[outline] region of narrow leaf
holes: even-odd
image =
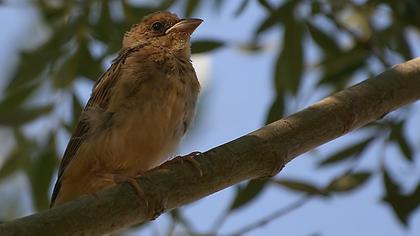
[[[242,1],[238,8],[235,10],[234,15],[237,16],[241,15],[249,4],[250,1],[248,0],[242,0]]]
[[[330,54],[335,54],[341,51],[337,43],[332,36],[329,35],[324,32],[315,25],[314,26],[311,22],[307,21],[306,25],[310,33],[312,38],[317,45],[322,49],[323,49],[325,53]]]
[[[275,183],[290,190],[305,193],[309,195],[314,195],[327,196],[327,193],[323,190],[317,187],[311,183],[306,182],[297,180],[288,180],[282,179],[284,180],[272,180],[271,182]]]
[[[245,187],[239,188],[239,189],[234,200],[231,205],[230,210],[230,211],[235,210],[246,205],[256,198],[262,191],[266,185],[267,181],[265,180],[252,180],[247,183]]]
[[[357,157],[373,139],[374,138],[369,138],[359,143],[357,143],[345,148],[320,162],[319,165],[321,167],[329,166],[329,165],[338,163],[348,159]]]
[[[25,108],[17,108],[9,112],[10,113],[3,114],[0,117],[0,124],[3,125],[10,126],[10,125],[14,126],[18,126],[24,124],[42,116],[51,111],[53,107],[52,105],[48,105],[46,106],[39,107]]]
[[[403,154],[403,155],[408,161],[412,162],[413,160],[413,151],[408,142],[404,134],[403,133],[403,127],[404,123],[402,122],[398,122],[400,123],[394,124],[392,125],[391,130],[390,139],[396,142],[398,145]]]
[[[356,173],[347,173],[332,180],[327,186],[325,190],[328,192],[345,192],[353,190],[359,187],[365,183],[368,180],[371,175],[371,173],[367,172],[360,172]]]
[[[414,189],[412,193],[406,194],[401,194],[400,191],[399,186],[392,178],[388,172],[385,169],[383,172],[383,178],[385,189],[385,194],[382,200],[390,206],[400,221],[403,225],[407,226],[408,219],[412,214],[420,205],[420,184]]]
[[[192,53],[205,53],[210,52],[214,50],[218,49],[223,46],[224,46],[224,43],[220,41],[214,40],[198,40],[200,41],[196,41],[192,42],[192,47],[191,45],[192,51]]]
[[[283,95],[281,94],[282,93],[278,94],[273,103],[270,107],[270,109],[267,115],[267,117],[265,123],[266,124],[272,123],[273,122],[282,118],[284,113],[284,108],[285,108]]]

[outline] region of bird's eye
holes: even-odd
[[[160,22],[155,22],[154,24],[153,22],[152,29],[157,32],[162,32],[162,31],[164,27],[164,25]]]

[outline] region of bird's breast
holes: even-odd
[[[112,115],[112,121],[106,121],[110,126],[97,134],[97,138],[93,139],[97,142],[97,156],[102,164],[102,169],[118,169],[125,173],[130,172],[141,172],[156,166],[168,158],[175,149],[190,123],[194,113],[195,99],[196,101],[198,91],[194,91],[189,80],[196,80],[195,73],[188,78],[169,74],[140,81],[136,85],[136,81],[128,81],[131,85],[122,83],[118,85],[114,98],[121,101],[111,101],[116,104],[120,103],[117,108],[110,106]],[[132,92],[133,88],[137,90]]]

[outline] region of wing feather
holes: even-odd
[[[117,58],[113,62],[110,68],[105,72],[101,76],[96,82],[95,84],[90,98],[82,113],[91,108],[92,107],[99,107],[105,110],[107,108],[109,101],[111,92],[116,82],[120,76],[121,68],[128,56],[135,51],[142,47],[138,46],[133,48],[129,48],[121,50]],[[54,187],[50,207],[54,204],[54,202],[57,197],[61,187],[61,178],[66,168],[75,157],[78,150],[81,145],[85,140],[89,129],[88,123],[84,119],[80,119],[66,149],[59,167],[57,180]]]

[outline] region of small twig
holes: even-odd
[[[305,195],[292,204],[284,208],[282,208],[264,217],[258,221],[248,225],[240,229],[233,233],[225,235],[226,236],[239,236],[249,232],[256,229],[264,226],[274,220],[285,215],[309,202],[311,199],[309,195]]]
[[[168,228],[168,231],[166,235],[169,236],[175,235],[174,234],[177,222],[177,220],[173,218],[172,218],[171,222]]]
[[[214,223],[212,228],[213,230],[212,234],[217,234],[217,232],[223,225],[226,221],[226,220],[230,214],[229,215],[230,211],[225,211],[220,217],[216,219],[215,223]]]

